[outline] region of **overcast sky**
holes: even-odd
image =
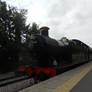
[[[2,0],[5,1],[11,5],[16,6],[20,9],[21,8],[28,9],[27,19],[27,23],[29,23],[36,22],[40,27],[42,26],[46,26],[50,27],[50,36],[56,39],[59,39],[64,36],[70,39],[78,39],[86,43],[92,47],[92,0]]]

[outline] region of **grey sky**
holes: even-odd
[[[23,8],[28,9],[27,19],[27,23],[29,23],[36,22],[39,26],[43,26],[46,25],[50,27],[50,36],[55,38],[58,39],[59,39],[64,36],[68,37],[70,39],[75,38],[79,39],[84,42],[91,46],[92,46],[92,40],[91,42],[92,36],[92,0],[2,0],[5,1],[10,5],[17,6],[19,8]]]

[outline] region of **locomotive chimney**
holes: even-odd
[[[49,36],[49,31],[48,33],[49,28],[45,26],[43,27],[41,27],[40,30],[40,34],[45,36]]]

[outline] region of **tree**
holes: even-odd
[[[26,16],[27,10],[23,9],[20,9],[20,10],[15,7],[12,6],[12,7],[6,4],[6,2],[2,2],[1,0],[0,5],[0,68],[3,69],[3,68],[7,70],[6,71],[10,69],[10,70],[17,67],[21,60],[19,59],[24,57],[23,62],[27,62],[25,60],[31,61],[30,60],[30,54],[29,50],[30,51],[28,47],[27,43],[30,43],[30,38],[31,34],[39,34],[39,28],[37,24],[35,23],[31,24],[33,25],[31,27],[30,24],[26,25]],[[25,40],[24,42],[22,41]],[[25,56],[26,55],[28,56]]]
[[[33,23],[31,27],[30,25],[26,33],[26,43],[27,45],[30,44],[30,38],[32,34],[40,34],[39,27],[36,23]]]
[[[2,2],[1,0],[0,5],[0,62],[2,63],[1,66],[6,66],[4,67],[8,66],[8,63],[10,67],[11,66],[15,63],[15,65],[17,65],[19,60],[19,56],[18,56],[20,52],[20,49],[22,45],[21,38],[22,40],[22,36],[25,30],[27,30],[26,21],[25,13],[26,15],[27,10],[22,9],[20,10],[17,9],[17,8],[9,6],[7,6],[6,2]]]

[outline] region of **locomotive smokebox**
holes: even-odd
[[[49,34],[49,30],[48,32],[49,28],[45,26],[43,27],[41,27],[40,30],[40,34],[44,36],[47,36],[48,38]]]

